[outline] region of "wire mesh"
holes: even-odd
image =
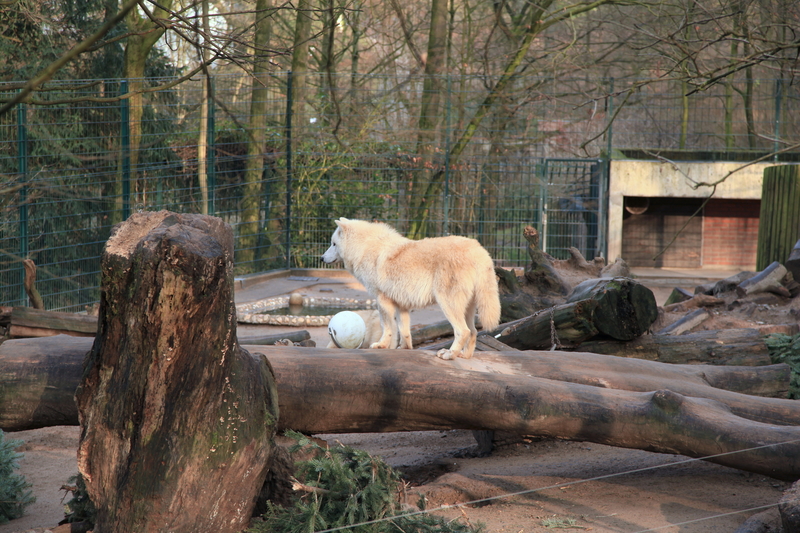
[[[38,287],[48,309],[79,311],[99,299],[100,255],[113,226],[137,210],[164,210],[217,215],[233,226],[237,275],[289,267],[319,268],[337,217],[383,220],[416,237],[457,234],[478,238],[501,266],[523,266],[528,259],[521,229],[530,224],[540,229],[544,250],[561,259],[573,245],[589,258],[604,252],[605,167],[609,150],[669,153],[694,150],[697,158],[774,149],[798,141],[798,88],[771,80],[756,82],[749,92],[722,86],[684,98],[679,85],[646,85],[623,97],[636,83],[517,77],[457,154],[455,150],[493,82],[483,77],[451,77],[434,80],[433,91],[441,97],[435,106],[428,101],[424,78],[369,75],[292,75],[292,92],[287,91],[290,73],[277,72],[260,81],[244,75],[199,78],[166,88],[171,79],[52,82],[14,112],[0,118],[0,305],[26,305],[21,259],[32,258],[38,267]],[[0,100],[14,95],[0,85]],[[625,102],[612,125],[608,121]]]

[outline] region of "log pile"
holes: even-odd
[[[759,306],[785,304],[800,293],[800,285],[795,281],[792,270],[800,261],[800,241],[787,262],[791,268],[775,262],[761,272],[743,272],[723,280],[696,287],[694,293],[677,287],[662,308],[657,307],[650,291],[635,280],[615,277],[619,290],[609,290],[613,282],[607,279],[614,272],[627,272],[627,267],[621,259],[608,268],[601,258],[587,262],[576,249],[571,249],[569,260],[556,260],[538,248],[538,233],[528,226],[523,233],[528,242],[528,253],[532,261],[521,276],[498,267],[504,316],[516,318],[494,331],[483,333],[508,346],[520,349],[541,349],[555,347],[666,362],[741,365],[770,365],[770,355],[762,337],[769,333],[796,334],[796,319],[787,313],[786,324],[768,331],[760,327],[736,327],[732,330],[709,328],[720,312],[732,313]],[[592,291],[602,291],[600,299]],[[447,346],[446,341],[435,346]]]
[[[471,360],[441,361],[427,351],[413,350],[401,354],[390,350],[324,350],[278,346],[268,347],[244,346],[258,360],[257,349],[267,354],[275,375],[280,416],[277,429],[289,428],[310,434],[455,429],[490,430],[584,441],[697,457],[752,448],[756,450],[713,458],[715,462],[784,479],[800,479],[800,403],[770,396],[781,396],[788,385],[789,368],[784,364],[750,368],[697,365],[676,365],[578,352],[482,352]],[[7,341],[0,346],[0,373],[11,378],[2,383],[4,398],[13,394],[19,401],[0,404],[0,427],[11,430],[53,424],[52,412],[61,412],[58,424],[76,424],[78,416],[71,395],[80,380],[82,355],[92,346],[91,339],[56,337]],[[759,448],[767,443],[794,442],[773,448]],[[45,397],[49,403],[39,407]]]

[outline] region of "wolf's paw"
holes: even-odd
[[[442,349],[438,351],[436,355],[440,358],[444,360],[453,360],[455,357],[454,353],[450,350],[448,349]]]
[[[375,342],[370,345],[370,349],[387,349],[389,345],[378,342]]]

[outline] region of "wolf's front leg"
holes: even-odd
[[[411,349],[413,348],[410,330],[410,315],[408,309],[399,309],[399,333],[400,343],[399,348]]]
[[[384,295],[380,294],[376,298],[382,329],[382,335],[379,341],[370,345],[370,349],[381,349],[392,348],[397,344],[394,340],[395,316],[396,307],[393,301]]]

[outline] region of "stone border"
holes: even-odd
[[[247,303],[236,306],[238,323],[286,326],[307,327],[326,326],[334,315],[309,316],[279,315],[262,314],[265,312],[289,306],[289,296],[280,296]],[[364,300],[353,298],[323,297],[303,297],[303,306],[320,306],[339,307],[343,310],[352,309],[375,309],[375,301],[371,299]]]

